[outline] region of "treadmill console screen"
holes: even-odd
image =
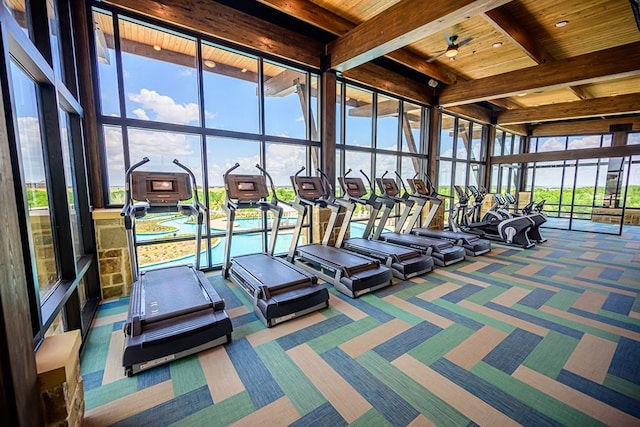
[[[339,181],[342,187],[343,191],[347,193],[350,197],[361,197],[365,195],[367,191],[361,178],[349,177],[339,177]]]
[[[135,171],[131,174],[131,195],[134,200],[141,201],[147,201],[150,205],[163,206],[172,205],[176,204],[180,201],[189,200],[192,196],[191,180],[188,174],[183,173],[153,172]]]
[[[320,177],[308,176],[292,176],[291,179],[294,187],[297,193],[301,198],[306,199],[318,199],[325,196],[324,191]]]
[[[390,178],[377,178],[376,181],[380,190],[384,193],[389,196],[396,196],[400,193],[397,185],[394,179]]]
[[[237,185],[237,189],[240,191],[255,191],[255,183],[253,182],[238,182]]]
[[[234,199],[239,201],[254,202],[266,199],[269,195],[264,175],[249,175],[229,174],[224,178],[229,199]]]
[[[425,182],[420,178],[415,178],[417,179],[408,179],[408,182],[412,191],[412,192],[417,193],[423,195],[429,195],[429,191],[428,190]]]
[[[313,182],[304,182],[302,183],[301,184],[301,188],[304,190],[308,191],[312,191],[316,189],[315,183]]]
[[[171,192],[175,191],[176,183],[177,185],[176,181],[160,180],[151,180],[150,182],[149,180],[150,186],[150,191],[156,192],[161,191],[159,192],[171,191]]]

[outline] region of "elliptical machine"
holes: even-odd
[[[500,218],[494,215],[486,215],[482,220],[478,221],[480,214],[480,209],[484,196],[474,187],[469,187],[475,199],[474,206],[470,214],[467,211],[469,197],[465,190],[459,185],[453,185],[459,199],[458,206],[454,219],[450,222],[455,231],[464,231],[477,234],[490,239],[502,241],[506,243],[519,245],[526,249],[536,246],[529,238],[528,232],[533,225],[532,221],[526,217],[519,217],[506,219]]]
[[[539,213],[524,213],[524,208],[522,214],[512,213],[509,210],[510,205],[516,205],[516,201],[510,193],[505,193],[506,205],[505,209],[507,216],[507,218],[512,217],[526,217],[530,219],[534,224],[528,233],[530,238],[534,240],[537,243],[543,243],[547,241],[547,239],[543,237],[540,230],[540,226],[546,222],[546,217]],[[529,206],[529,211],[534,202],[530,202],[527,206]]]

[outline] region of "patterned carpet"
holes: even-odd
[[[331,308],[266,329],[254,314],[243,292],[216,274],[209,278],[225,300],[234,325],[233,342],[129,378],[124,377],[121,365],[123,336],[122,324],[126,318],[128,298],[102,303],[82,355],[81,364],[86,403],[85,424],[89,426],[116,425],[148,426],[303,425],[337,426],[341,425],[382,426],[564,425],[579,426],[605,425],[640,426],[640,229],[635,228],[620,237],[545,229],[549,242],[527,250],[496,244],[490,254],[459,263],[353,300],[331,289]]]

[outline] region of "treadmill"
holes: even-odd
[[[123,365],[126,375],[130,376],[158,365],[208,349],[231,341],[232,324],[224,309],[226,304],[199,269],[200,255],[201,231],[206,209],[198,199],[196,180],[193,172],[176,159],[172,162],[188,173],[170,173],[133,171],[150,160],[145,157],[142,161],[130,167],[126,172],[125,183],[126,202],[120,214],[124,217],[127,232],[133,282],[127,320],[123,327],[125,335],[123,355]],[[195,265],[182,265],[138,272],[135,238],[135,221],[148,213],[173,211],[177,208],[181,214],[195,217],[197,221]],[[193,203],[187,204],[178,203],[191,199]]]
[[[390,269],[380,264],[379,260],[367,257],[339,248],[341,243],[338,237],[335,247],[328,245],[342,206],[332,197],[332,189],[329,181],[320,169],[323,179],[317,176],[301,176],[304,166],[291,178],[296,197],[291,205],[299,212],[288,256],[288,260],[304,269],[317,275],[334,286],[336,290],[354,298],[387,286],[391,285],[393,275]],[[324,234],[322,243],[314,243],[298,246],[299,239],[304,221],[309,210],[314,206],[331,209],[330,219]],[[350,225],[343,221],[340,231],[339,236],[345,236],[344,228]]]
[[[391,178],[385,178],[386,172],[382,177],[375,179],[382,194],[381,198],[384,202],[382,213],[379,223],[374,233],[374,239],[383,240],[387,242],[413,248],[432,256],[435,264],[439,266],[447,266],[465,260],[465,249],[448,241],[410,234],[410,231],[418,221],[422,210],[427,201],[423,198],[412,196],[406,190],[402,197],[398,196],[400,192],[395,180]],[[405,206],[393,232],[381,233],[392,210],[397,203]],[[409,215],[415,206],[413,214],[409,219]]]
[[[344,176],[338,178],[345,196],[340,200],[346,208],[346,213],[343,221],[348,224],[352,216],[357,203],[371,207],[370,218],[361,238],[353,237],[343,241],[342,247],[350,251],[377,259],[391,269],[393,275],[398,278],[404,280],[432,271],[434,263],[432,256],[424,255],[417,251],[403,246],[377,240],[371,240],[370,237],[382,203],[377,200],[374,188],[369,198],[364,198],[367,192],[362,179],[346,176],[350,170]],[[361,171],[368,181],[371,187],[371,180]]]
[[[308,273],[283,259],[274,256],[275,245],[283,209],[278,203],[275,188],[269,174],[257,164],[256,167],[265,175],[230,174],[241,165],[237,163],[223,174],[226,192],[226,200],[222,207],[227,214],[227,223],[223,269],[223,276],[239,286],[251,299],[255,313],[268,328],[281,323],[324,308],[329,307],[329,293],[323,285],[319,284],[316,276]],[[271,212],[273,216],[272,230],[267,253],[257,253],[233,257],[230,256],[234,225],[237,211],[242,209],[258,209],[263,212]],[[272,200],[268,202],[269,192],[266,185],[265,174],[269,179],[272,192]]]
[[[417,197],[422,197],[431,202],[431,208],[422,227],[412,228],[411,233],[421,236],[447,240],[456,245],[464,248],[467,255],[474,256],[478,256],[491,251],[491,245],[490,241],[481,238],[476,234],[446,230],[440,230],[428,228],[442,203],[442,199],[438,198],[438,194],[427,176],[425,182],[420,178],[416,177],[407,180],[413,194]]]

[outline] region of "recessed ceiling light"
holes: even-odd
[[[247,71],[247,69],[246,68],[242,68],[241,71],[242,73],[246,73]]]
[[[555,24],[555,27],[560,28],[565,26],[570,22],[566,20],[562,20],[564,21],[560,21]]]
[[[615,93],[611,93],[611,96],[616,96],[619,94],[617,93],[613,92]]]
[[[496,48],[501,47],[503,43],[501,42],[496,42],[494,43],[493,43],[492,47]]]
[[[217,65],[216,64],[214,61],[210,60],[205,60],[204,63],[205,66],[209,68],[213,68]]]
[[[161,50],[161,46],[157,45],[153,45],[153,49],[157,51],[160,51]]]
[[[525,93],[520,93],[516,95],[519,97],[526,96],[528,93],[524,92]]]

